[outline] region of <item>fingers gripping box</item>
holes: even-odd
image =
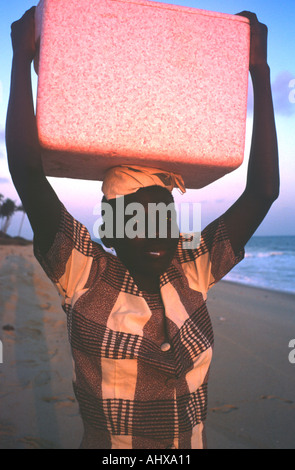
[[[102,180],[107,168],[124,163],[157,167],[181,173],[188,188],[201,188],[238,167],[242,163],[244,152],[248,78],[250,28],[248,18],[149,1],[133,0],[41,0],[36,9],[36,40],[39,45],[39,54],[35,61],[35,69],[38,74],[37,107],[37,124],[46,175],[51,176]]]

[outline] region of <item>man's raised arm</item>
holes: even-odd
[[[254,98],[254,106],[253,129],[246,188],[241,196],[228,210],[223,216],[234,251],[238,252],[247,242],[256,230],[262,221],[279,194],[279,182],[278,149],[270,80],[270,69],[267,62],[267,27],[259,22],[254,13],[244,12],[239,14],[250,19],[251,32],[250,57],[250,72],[253,84]]]
[[[9,169],[15,186],[22,202],[41,250],[45,252],[49,249],[58,228],[60,215],[60,202],[45,176],[43,170],[33,102],[31,79],[31,64],[36,51],[35,44],[35,30],[34,19],[35,7],[33,7],[24,14],[22,18],[11,25],[11,35],[13,51],[13,56],[11,76],[11,85],[6,124],[6,143]]]

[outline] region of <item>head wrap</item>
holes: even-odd
[[[106,198],[108,200],[136,192],[140,188],[156,185],[164,187],[172,193],[173,187],[178,187],[183,194],[186,190],[182,177],[178,174],[171,172],[149,167],[129,165],[122,165],[108,169],[102,185],[102,191]]]

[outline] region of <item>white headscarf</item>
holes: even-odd
[[[171,193],[174,187],[178,187],[183,194],[186,190],[182,177],[178,174],[171,172],[149,167],[129,165],[119,165],[121,166],[114,167],[108,170],[103,181],[102,187],[102,191],[106,198],[108,200],[136,192],[139,188],[157,185],[167,188]]]

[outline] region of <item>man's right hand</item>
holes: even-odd
[[[32,62],[36,53],[35,34],[35,11],[36,7],[34,6],[25,12],[25,13],[19,20],[12,23],[11,28],[11,34],[12,46],[14,55],[19,55],[24,58],[31,62]]]

